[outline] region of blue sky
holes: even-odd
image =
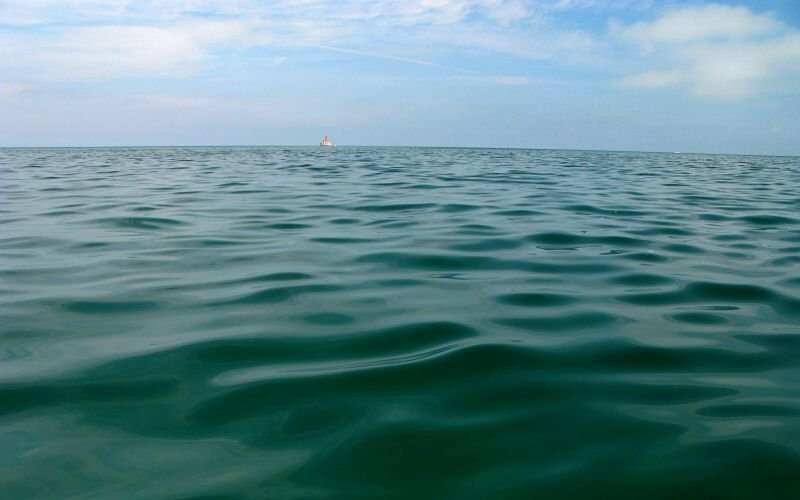
[[[0,146],[183,145],[315,145],[325,133],[338,145],[404,145],[560,148],[800,155],[800,1],[715,2],[624,0],[268,0],[0,0]]]

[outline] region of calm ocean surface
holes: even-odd
[[[3,149],[0,158],[0,498],[493,498],[796,497],[800,491],[800,158],[646,153],[469,149],[224,147],[218,148]]]

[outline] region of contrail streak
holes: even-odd
[[[429,61],[395,56],[371,52],[336,47],[323,45],[301,44],[302,46],[327,50],[351,54],[368,57],[378,58],[408,63],[440,68],[463,73],[475,74],[475,71],[443,65]]]

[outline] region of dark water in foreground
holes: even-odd
[[[405,497],[446,498],[793,497],[800,488],[800,158],[552,151],[376,148],[159,148],[151,149],[0,149],[0,496],[7,498],[184,498],[207,495],[253,498]]]

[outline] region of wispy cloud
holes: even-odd
[[[558,30],[545,26],[528,26],[519,30],[509,30],[501,27],[489,26],[476,29],[470,26],[458,26],[444,32],[427,33],[423,36],[432,43],[446,44],[452,47],[470,50],[479,50],[536,61],[557,59],[565,63],[589,58],[591,54],[597,55],[602,44],[588,32],[577,30]]]
[[[556,29],[547,19],[550,12],[592,7],[595,2],[566,2],[559,0],[341,0],[335,3],[325,0],[275,0],[267,3],[255,0],[3,0],[0,4],[0,71],[29,79],[68,80],[109,79],[133,76],[188,76],[213,64],[222,51],[257,47],[275,50],[306,46],[462,72],[472,71],[440,60],[453,50],[486,52],[533,60],[555,59],[572,60],[595,51],[598,45],[588,31]]]
[[[611,31],[621,39],[633,41],[644,49],[642,63],[653,61],[672,68],[645,71],[617,79],[614,83],[620,87],[659,88],[685,84],[695,96],[716,99],[738,99],[759,93],[773,85],[775,81],[800,71],[800,32],[791,29],[769,13],[756,13],[744,7],[733,7],[721,5],[709,5],[701,7],[687,7],[668,10],[657,19],[625,26],[618,23],[612,24]]]

